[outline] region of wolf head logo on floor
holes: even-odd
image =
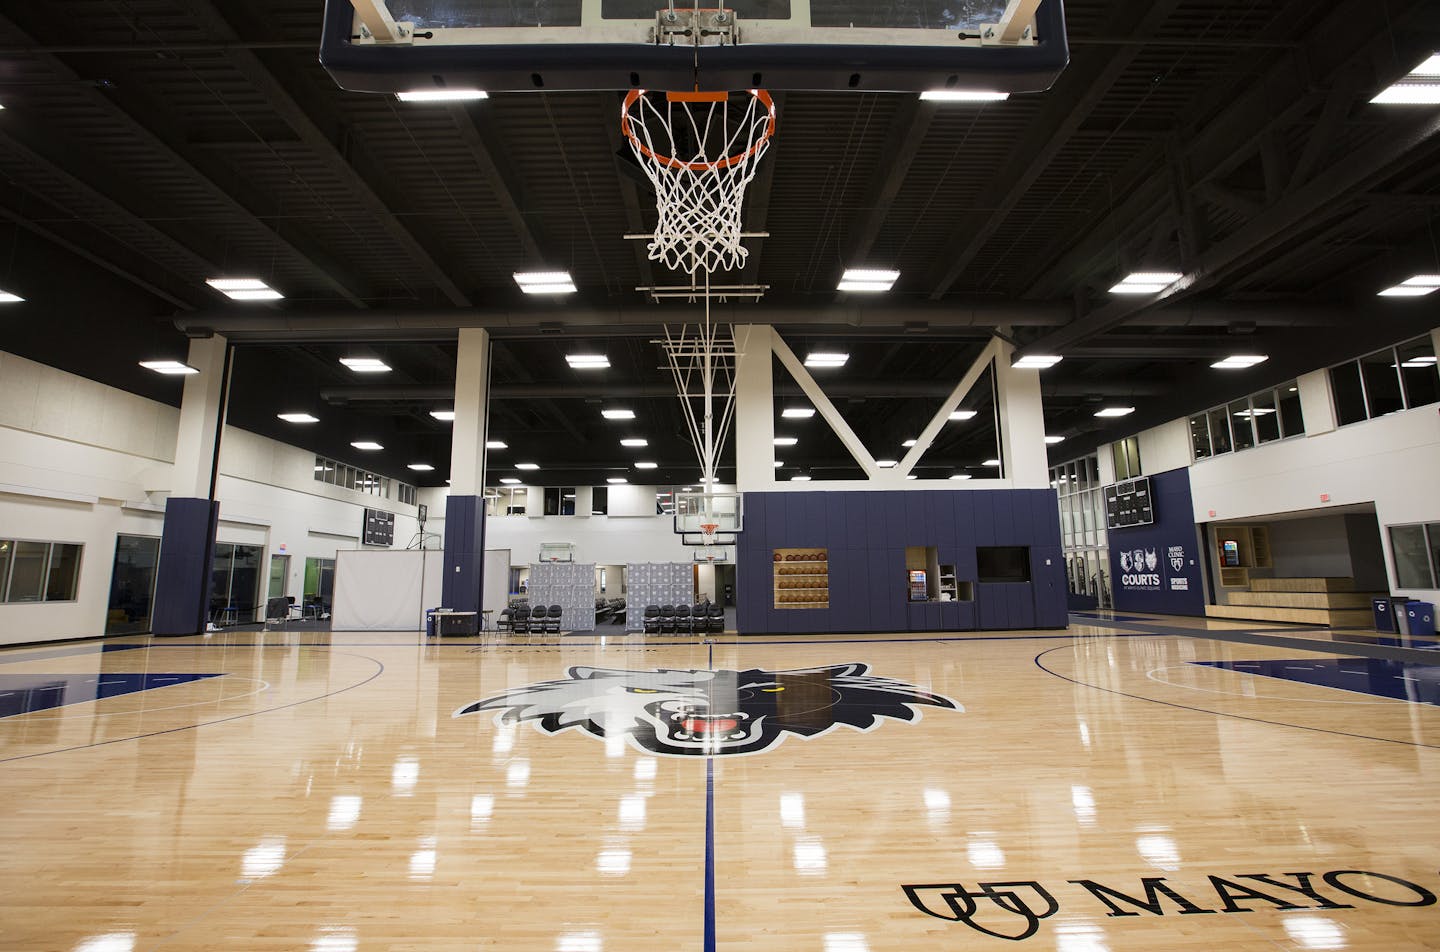
[[[454,717],[493,710],[496,723],[533,722],[540,731],[551,735],[575,728],[599,738],[625,736],[634,747],[652,754],[699,757],[758,753],[778,746],[790,734],[812,739],[842,725],[863,732],[877,728],[884,718],[918,722],[921,705],[963,711],[957,702],[900,680],[870,675],[866,664],[850,663],[805,670],[690,670],[664,669],[641,671],[571,667],[567,679],[534,683],[459,708]]]

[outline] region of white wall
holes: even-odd
[[[1196,462],[1190,469],[1196,522],[1259,520],[1273,514],[1373,503],[1382,532],[1387,573],[1394,593],[1431,601],[1440,600],[1440,590],[1396,589],[1394,585],[1387,525],[1440,521],[1440,409],[1432,405],[1294,440],[1288,440]]]
[[[179,412],[174,408],[5,353],[0,353],[0,537],[84,544],[77,600],[63,603],[0,604],[0,645],[103,635],[117,533],[159,537],[171,481]],[[290,554],[288,593],[300,597],[306,557],[334,557],[336,550],[358,548],[364,508],[380,508],[396,513],[395,546],[404,549],[417,533],[416,507],[319,483],[313,479],[314,453],[229,427],[225,431],[221,457],[219,541],[265,546],[260,599],[264,599],[270,554]]]
[[[1142,473],[1151,475],[1184,468],[1190,465],[1192,458],[1191,436],[1188,419],[1179,419],[1142,432],[1138,437]]]

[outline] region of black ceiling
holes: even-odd
[[[644,436],[664,482],[693,481],[697,468],[654,336],[661,324],[697,319],[697,306],[651,304],[636,286],[675,283],[622,236],[653,223],[653,199],[621,161],[613,93],[503,93],[471,105],[420,106],[339,90],[318,65],[319,0],[50,0],[4,6],[0,29],[0,286],[28,300],[0,310],[0,348],[175,404],[180,384],[138,370],[139,359],[184,355],[185,333],[217,328],[239,342],[232,422],[404,479],[411,461],[437,466],[420,484],[442,484],[449,456],[449,428],[429,417],[454,381],[455,325],[484,323],[497,333],[492,434],[510,443],[497,468],[533,456],[549,484],[598,482],[642,457],[617,445],[620,436]],[[1440,5],[1430,0],[1070,0],[1073,63],[1050,92],[983,106],[920,103],[914,96],[777,91],[781,127],[746,200],[751,256],[740,281],[769,285],[764,301],[717,308],[723,320],[775,323],[798,353],[818,344],[852,353],[852,365],[825,378],[842,413],[877,456],[936,405],[997,326],[1030,352],[1055,350],[1067,359],[1043,375],[1048,430],[1069,437],[1051,456],[1062,460],[1110,439],[1440,324],[1440,299],[1378,300],[1374,292],[1412,273],[1439,269],[1440,109],[1370,106],[1370,96],[1440,47]],[[1197,280],[1167,300],[1112,298],[1107,288],[1136,268],[1181,270]],[[842,476],[854,465],[816,419],[813,437],[783,456],[795,472]],[[256,273],[286,294],[284,302],[239,308],[204,286],[207,276]],[[993,434],[948,432],[926,459],[931,476],[973,467]],[[569,269],[581,292],[561,301],[523,298],[510,274],[539,266]],[[903,277],[890,295],[865,300],[833,290],[845,265],[896,267]],[[361,350],[382,355],[396,369],[381,381],[352,376],[337,359]],[[599,417],[605,394],[621,392],[640,418],[629,433]],[[1260,351],[1272,360],[1237,376],[1208,369],[1215,357]],[[610,371],[572,372],[562,358],[583,349],[608,353]],[[304,432],[275,421],[275,412],[311,408],[325,423]],[[1108,429],[1093,410],[1116,399],[1141,409]],[[361,459],[347,444],[375,437],[388,450]]]

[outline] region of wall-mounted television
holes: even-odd
[[[998,546],[994,547],[976,547],[977,567],[977,580],[982,583],[1022,583],[1031,581],[1030,568],[1029,547],[1021,546]]]

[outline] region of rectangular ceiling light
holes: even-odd
[[[347,357],[340,358],[339,362],[355,373],[383,373],[391,371],[391,367],[378,358],[368,357]]]
[[[802,474],[790,477],[790,481],[795,482],[806,482],[811,481],[811,476]]]
[[[773,445],[783,447],[794,446],[798,443],[798,439],[793,437],[776,437],[773,441]]]
[[[197,374],[201,371],[196,368],[184,363],[173,360],[156,360],[154,361],[143,361],[139,364],[144,368],[165,375],[184,375]]]
[[[913,447],[917,444],[917,440],[912,438],[905,441],[901,444],[905,448],[909,448]]]
[[[504,477],[500,479],[500,483],[507,485],[517,485],[521,483],[521,480],[511,477]]]
[[[606,355],[590,354],[568,354],[566,358],[567,364],[573,369],[581,370],[590,369],[608,369],[611,365]]]
[[[277,413],[277,418],[285,422],[296,424],[312,424],[320,422],[318,418],[308,413],[300,412]]]
[[[791,407],[793,408],[785,408],[782,413],[782,418],[793,419],[810,419],[815,415],[816,411],[812,408]]]
[[[1063,360],[1061,356],[1045,355],[1027,355],[1016,360],[1011,367],[1015,369],[1047,369],[1053,367]]]
[[[531,462],[525,462],[521,463],[516,463],[516,469],[524,471],[534,471],[539,469],[539,465]]]
[[[488,92],[477,89],[458,89],[433,89],[402,91],[395,94],[397,99],[403,102],[411,102],[426,103],[472,101],[488,99]]]
[[[257,278],[213,278],[206,281],[208,285],[235,300],[275,300],[284,298],[281,293],[271,288],[263,281]]]
[[[989,90],[961,89],[937,89],[924,91],[920,95],[921,101],[950,102],[993,102],[1004,101],[1009,98],[1009,94],[1005,92]]]
[[[1001,461],[997,459],[986,459],[982,465],[989,467],[1001,467]]]
[[[628,483],[628,479],[624,477],[607,477],[607,483],[613,485],[624,484]]]
[[[774,468],[778,469],[783,467],[785,465],[783,461],[775,460],[773,464]]]
[[[949,416],[949,420],[954,421],[967,421],[972,419],[977,416],[978,411],[970,410],[955,410]]]
[[[503,441],[497,440],[486,441],[486,449],[497,450],[503,450],[508,449],[508,445]]]
[[[376,451],[383,450],[383,445],[377,442],[371,441],[355,441],[350,444],[354,449],[365,451]]]
[[[1399,81],[1383,90],[1370,101],[1375,104],[1398,105],[1433,105],[1440,104],[1440,53],[1431,56]]]
[[[635,468],[642,470],[652,470],[658,468],[658,463],[651,461],[641,461],[634,464]]]
[[[453,422],[455,418],[455,410],[435,410],[430,412],[431,417],[438,421],[447,422]]]
[[[899,463],[895,460],[877,460],[876,464],[878,468],[887,469],[896,467]]]
[[[1119,283],[1110,288],[1110,293],[1136,295],[1160,293],[1183,277],[1182,273],[1168,272],[1136,272],[1130,274]]]
[[[843,291],[874,292],[885,292],[891,289],[900,276],[900,272],[892,270],[866,269],[846,269],[836,289]]]
[[[11,292],[0,290],[0,303],[22,303],[25,299]]]
[[[948,478],[953,481],[963,481],[972,479],[971,474],[953,474]]]
[[[602,417],[608,420],[634,420],[636,416],[633,410],[625,409],[606,409],[602,411]]]
[[[422,472],[429,472],[434,470],[434,466],[426,463],[413,463],[411,464],[407,464],[407,468],[413,471]]]
[[[1440,289],[1440,275],[1417,275],[1397,285],[1378,292],[1380,297],[1418,297],[1427,296]]]
[[[836,368],[844,366],[848,362],[849,353],[827,352],[811,352],[806,356],[805,366],[815,368]]]
[[[1066,438],[1062,436],[1047,436],[1044,438],[1046,445],[1055,445],[1064,442]]]
[[[1107,407],[1095,413],[1094,416],[1100,418],[1117,418],[1127,416],[1135,411],[1135,407]]]
[[[1254,355],[1235,355],[1215,363],[1211,364],[1212,369],[1232,370],[1237,369],[1246,369],[1260,364],[1268,360],[1268,356]]]
[[[529,294],[551,294],[572,293],[577,291],[569,272],[515,272],[512,276],[523,292]]]
[[[620,441],[622,447],[640,448],[648,446],[648,440],[643,438],[627,438]]]

